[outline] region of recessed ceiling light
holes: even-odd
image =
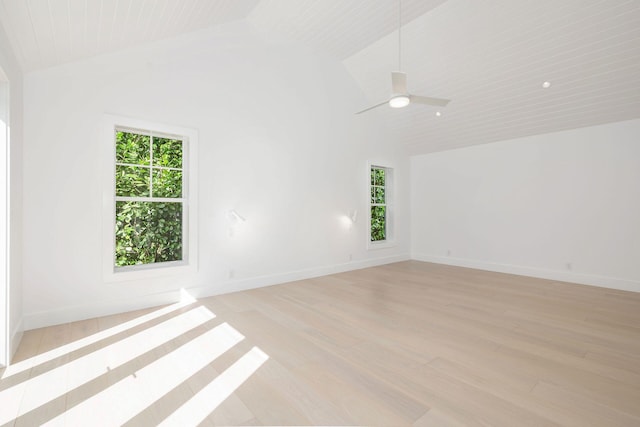
[[[438,111],[434,114],[438,117],[442,116],[441,115],[441,112],[439,111]]]
[[[545,88],[545,89],[550,87],[551,85],[552,84],[548,81],[546,81],[542,83],[542,87]]]

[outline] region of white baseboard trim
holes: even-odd
[[[23,318],[21,318],[18,323],[13,329],[11,333],[9,344],[9,365],[15,354],[22,339],[24,332],[24,325]]]
[[[131,311],[174,303],[181,300],[181,289],[167,291],[138,297],[65,307],[34,313],[24,314],[24,330],[29,330],[49,326]],[[199,298],[252,289],[343,272],[408,260],[410,259],[409,253],[392,256],[370,259],[300,270],[279,274],[260,276],[244,279],[233,279],[210,284],[198,285],[184,289],[193,297]]]
[[[180,301],[180,289],[177,290],[167,291],[154,294],[115,300],[71,306],[33,313],[24,314],[24,322],[25,330],[29,330],[99,317],[164,305]]]
[[[349,262],[346,263],[301,270],[280,274],[256,277],[247,279],[235,280],[230,280],[220,283],[212,285],[205,285],[187,289],[188,293],[197,298],[205,297],[253,289],[279,284],[300,280],[309,279],[322,276],[371,267],[410,260],[409,254],[402,254],[393,256]]]
[[[512,274],[546,279],[601,287],[627,291],[640,292],[640,281],[571,272],[565,271],[542,269],[531,267],[459,258],[422,254],[412,254],[410,259],[427,262],[471,268],[482,270]]]

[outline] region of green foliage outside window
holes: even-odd
[[[370,201],[371,205],[371,241],[382,241],[386,240],[386,223],[386,183],[385,168],[371,167],[371,197]]]
[[[385,184],[385,169],[383,168],[372,167],[371,172],[371,185],[383,186],[384,188]]]
[[[182,203],[134,202],[116,202],[116,266],[122,266],[182,260]]]
[[[183,190],[182,183],[183,145],[181,140],[137,134],[133,132],[116,131],[116,212],[115,235],[116,239],[115,256],[115,266],[123,266],[182,260],[182,251]],[[146,201],[138,198],[152,198],[165,200]],[[128,200],[134,197],[139,199]]]
[[[176,168],[182,168],[182,141],[174,139],[153,137],[153,164],[157,166]]]
[[[386,240],[386,206],[371,206],[371,241],[382,241]]]

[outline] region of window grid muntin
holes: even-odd
[[[121,166],[138,167],[145,168],[149,168],[152,166],[148,165],[136,164],[120,162],[116,162],[116,165]],[[153,166],[153,169],[159,169],[172,170],[183,171],[183,168],[178,168],[163,166]]]
[[[185,199],[185,163],[185,150],[184,137],[180,136],[161,133],[151,131],[120,127],[115,127],[115,133],[121,132],[144,136],[149,136],[150,140],[149,147],[150,154],[149,159],[149,165],[141,164],[134,164],[122,162],[115,162],[115,166],[122,166],[144,168],[149,168],[149,197],[153,197],[153,172],[155,169],[160,170],[173,170],[182,172],[181,198],[170,198],[173,199]],[[182,167],[178,168],[163,166],[156,166],[153,164],[154,156],[154,139],[167,139],[179,141],[182,146],[181,155],[181,161]],[[117,181],[116,183],[116,194],[117,192]],[[127,196],[117,196],[120,197],[129,197]]]

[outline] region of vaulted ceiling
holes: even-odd
[[[245,18],[257,4],[257,0],[51,0],[0,0],[0,21],[26,72],[125,48],[134,45],[166,38],[235,20]]]
[[[402,67],[408,74],[409,89],[412,93],[453,99],[447,108],[412,105],[400,110],[384,106],[364,114],[375,115],[388,128],[392,139],[414,153],[423,153],[640,117],[640,0],[403,0]],[[266,34],[273,34],[342,61],[372,105],[389,97],[391,71],[398,69],[398,2],[392,0],[0,0],[0,20],[24,70],[28,72],[123,48],[241,19],[245,20]],[[368,105],[353,105],[354,112]],[[550,88],[541,87],[546,80]]]
[[[407,24],[403,29],[403,68],[408,74],[409,92],[453,99],[437,118],[435,107],[413,106],[398,110],[386,108],[373,112],[380,115],[396,139],[402,142],[413,153],[428,152],[636,118],[640,117],[640,0],[449,0],[440,6]],[[345,60],[347,67],[373,103],[384,99],[389,91],[389,72],[396,67],[396,37],[390,34]],[[552,85],[543,89],[544,81]]]

